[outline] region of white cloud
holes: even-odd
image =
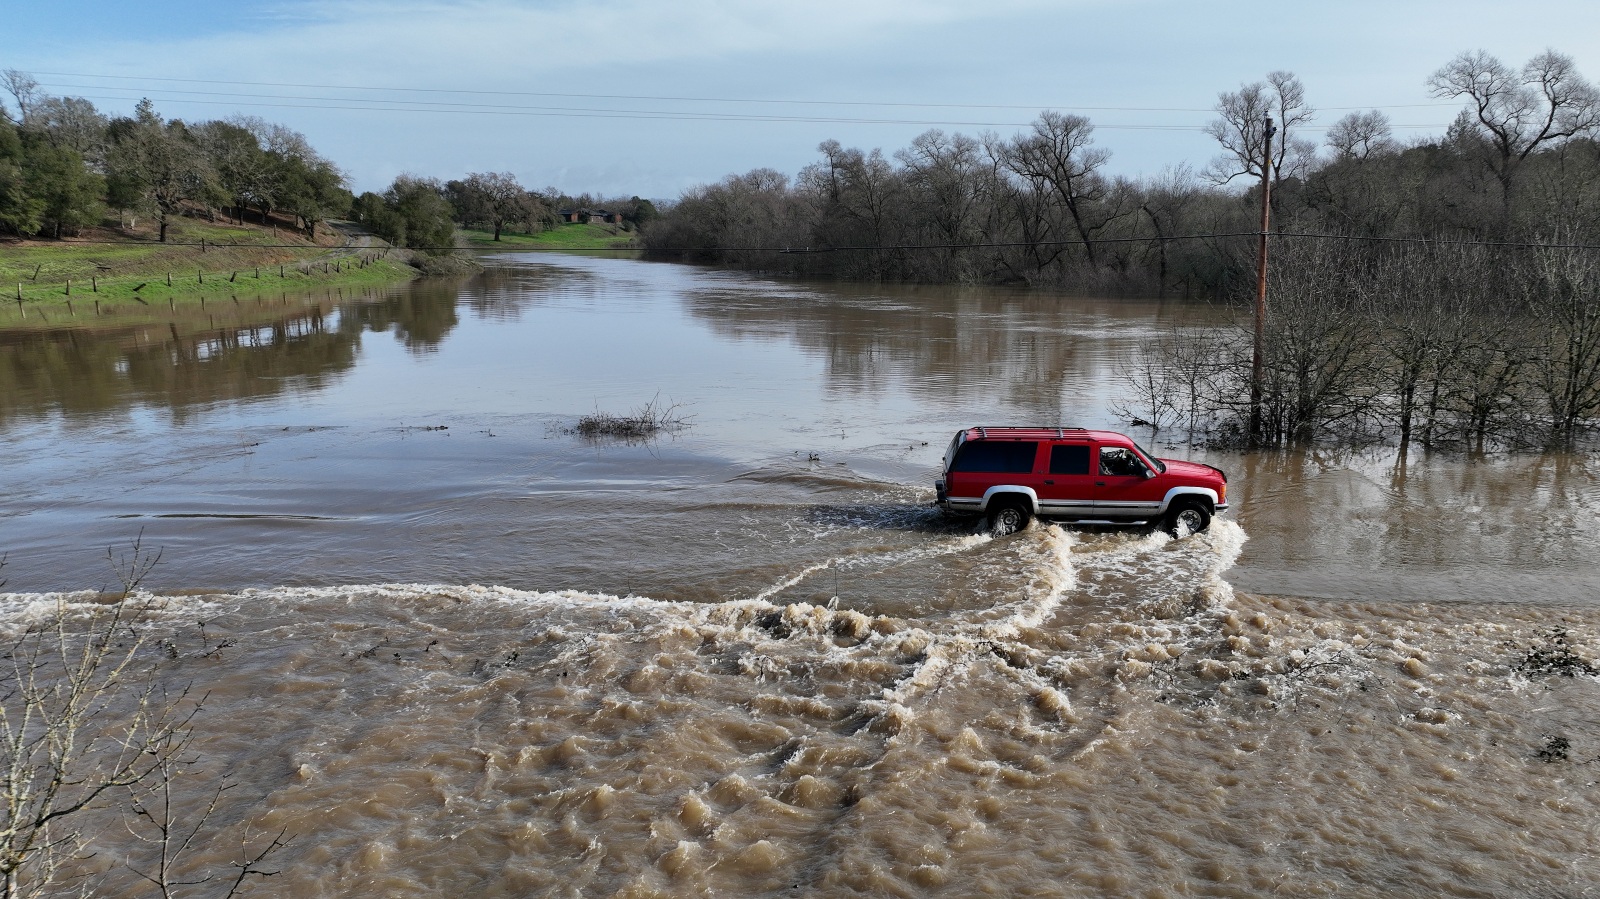
[[[996,0],[982,6],[951,0],[748,2],[744,0],[681,0],[671,3],[636,0],[525,3],[512,0],[399,0],[334,0],[322,3],[276,7],[265,27],[186,40],[159,53],[166,72],[273,71],[283,80],[303,81],[310,72],[343,72],[352,83],[496,88],[511,79],[545,73],[686,62],[701,64],[732,57],[751,58],[772,52],[833,54],[855,52],[874,46],[894,47],[908,30],[926,29],[968,20],[994,21],[995,16],[1045,5],[1037,0]],[[130,47],[110,54],[148,71],[149,55]]]

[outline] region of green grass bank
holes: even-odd
[[[184,219],[172,224],[166,244],[137,236],[123,239],[103,231],[88,240],[0,242],[0,308],[6,308],[12,324],[27,320],[30,311],[46,321],[62,316],[78,318],[128,307],[175,307],[238,296],[306,290],[329,286],[359,288],[406,281],[418,274],[398,253],[375,241],[372,247],[346,245],[346,236],[328,227],[315,243],[288,229],[222,225]]]

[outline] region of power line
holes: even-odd
[[[546,92],[443,88],[400,88],[376,86],[204,79],[194,79],[112,75],[92,73],[65,73],[39,72],[43,76],[216,85],[230,85],[417,93],[439,93],[496,96],[557,97],[569,98],[732,103],[760,103],[806,105],[871,106],[918,108],[1005,109],[1080,109],[1094,111],[1176,112],[1214,113],[1214,108],[1100,106],[1036,104],[977,104],[763,98],[743,98]],[[1322,107],[1329,110],[1446,107],[1454,108],[1454,104],[1442,103],[1396,104],[1360,107]]]
[[[127,76],[90,73],[68,73],[40,72],[42,76],[50,77],[211,85],[224,85],[402,93],[521,97],[533,97],[678,102],[834,106],[870,106],[900,108],[945,109],[1030,110],[1050,109],[1104,112],[1157,112],[1216,113],[1215,108],[1112,106],[1095,106],[1072,104],[988,104],[774,98],[754,98],[519,91],[419,87],[407,88],[360,85]],[[1456,108],[1454,103],[1417,103],[1322,108],[1329,111],[1369,109]]]
[[[946,119],[903,119],[675,111],[581,107],[551,107],[456,103],[448,104],[393,100],[349,100],[333,97],[310,97],[190,91],[155,91],[156,97],[167,103],[236,107],[315,109],[379,112],[614,119],[653,121],[748,122],[935,126],[1001,127],[1027,128],[1032,122],[971,121]],[[1204,125],[1154,124],[1116,124],[1094,123],[1095,130],[1137,131],[1204,132]],[[185,96],[161,96],[168,93],[246,98],[244,102],[191,99]],[[1442,128],[1444,123],[1391,124],[1391,128],[1409,129]],[[128,100],[133,97],[90,95],[83,99],[106,101]],[[1330,126],[1301,126],[1301,131],[1326,131]],[[251,98],[272,100],[302,100],[311,102],[260,102]],[[380,106],[371,103],[393,104]]]
[[[274,109],[335,109],[356,112],[423,112],[427,114],[488,115],[532,115],[536,117],[595,118],[634,118],[638,120],[665,120],[681,122],[776,122],[831,123],[835,125],[960,125],[993,128],[1026,128],[1028,122],[955,122],[951,120],[910,120],[906,118],[856,118],[828,115],[737,114],[733,112],[673,112],[645,109],[601,109],[590,107],[505,106],[501,104],[442,104],[420,101],[362,101],[340,98],[307,98],[303,96],[263,96],[274,101],[311,101],[307,102],[260,102],[210,101],[172,96],[160,96],[163,102],[185,102],[202,106],[247,106]],[[1098,125],[1116,130],[1179,131],[1199,131],[1199,125]],[[221,94],[202,91],[170,91],[178,93],[249,98],[260,94]],[[122,101],[129,96],[84,96],[99,101]],[[370,106],[379,102],[393,106]],[[169,91],[151,91],[158,94]]]
[[[88,78],[212,85],[235,85],[259,87],[276,87],[404,93],[428,93],[497,96],[635,100],[671,102],[744,103],[843,106],[880,106],[910,108],[1015,109],[1069,108],[1096,111],[1178,112],[1211,112],[1215,110],[1194,108],[1087,106],[1056,107],[1044,105],[998,104],[920,103],[890,101],[870,101],[674,96],[483,90],[479,89],[429,88],[400,88],[373,86],[144,77],[75,73],[39,72],[40,76],[53,77]]]

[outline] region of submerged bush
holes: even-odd
[[[597,410],[580,418],[574,427],[564,429],[565,433],[575,434],[592,439],[608,438],[626,440],[646,439],[663,432],[672,433],[689,426],[689,419],[681,414],[681,404],[661,405],[659,395],[643,406],[626,415],[618,415]]]

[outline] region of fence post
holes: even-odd
[[[92,275],[91,280],[92,292],[98,293],[97,276]]]
[[[65,292],[66,296],[70,297],[71,293],[71,283],[70,278],[66,280]]]

